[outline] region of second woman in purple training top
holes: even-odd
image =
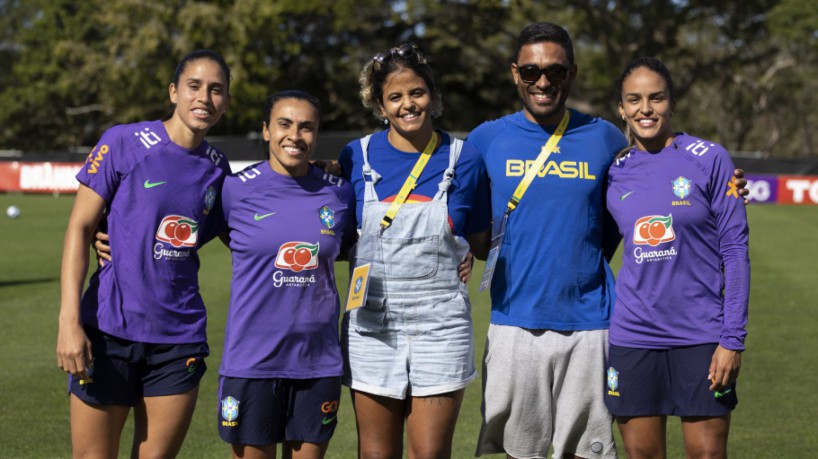
[[[322,458],[336,426],[341,389],[342,360],[338,334],[340,304],[334,278],[334,260],[355,241],[354,200],[351,187],[346,180],[328,175],[308,162],[317,143],[320,124],[320,105],[316,98],[302,91],[290,90],[274,94],[266,102],[262,130],[268,149],[268,159],[226,178],[222,190],[222,203],[233,264],[230,303],[225,331],[224,350],[220,369],[218,426],[221,438],[231,444],[234,457],[257,458],[275,458],[277,444],[282,444],[282,457]]]

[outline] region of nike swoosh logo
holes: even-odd
[[[635,191],[631,191],[620,196],[620,201],[622,201],[628,197],[630,195],[636,191],[634,190]]]
[[[274,215],[277,212],[271,212],[271,213],[260,215],[257,213],[254,214],[254,219],[255,221],[259,221],[270,216]]]
[[[330,417],[324,417],[322,420],[322,425],[326,425],[330,423],[337,418],[337,415]]]
[[[168,183],[166,181],[158,182],[151,183],[148,179],[144,183],[144,188],[148,189]]]

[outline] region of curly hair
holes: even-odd
[[[416,45],[405,43],[398,46],[377,54],[363,68],[359,77],[359,82],[361,87],[360,94],[363,106],[371,110],[377,119],[381,121],[386,119],[383,109],[383,87],[388,77],[392,74],[405,69],[411,70],[423,79],[429,89],[432,102],[431,117],[439,117],[442,113],[443,107],[442,96],[435,82],[431,68]]]

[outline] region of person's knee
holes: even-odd
[[[683,428],[686,457],[693,459],[704,459],[727,458],[727,444],[729,429],[729,417],[726,418],[711,418],[707,419],[683,418]]]
[[[97,445],[74,445],[72,448],[72,459],[92,459],[117,457],[118,453],[118,445],[104,444]]]
[[[402,446],[399,446],[387,444],[368,444],[360,446],[360,459],[402,459]]]
[[[664,458],[666,454],[665,448],[665,444],[662,438],[651,435],[645,435],[644,433],[637,438],[632,435],[627,438],[624,442],[624,447],[627,458],[632,459]]]
[[[181,448],[174,445],[147,445],[143,444],[136,448],[132,452],[132,458],[147,459],[162,459],[175,458],[178,454]]]
[[[717,442],[706,442],[702,443],[699,443],[695,445],[686,445],[686,457],[692,459],[718,459],[727,457],[726,446]]]
[[[142,459],[154,459],[175,458],[179,453],[185,436],[178,437],[178,435],[171,438],[151,438],[151,435],[147,435],[141,438],[135,437],[133,443],[131,457]]]
[[[410,452],[411,452],[410,457],[417,459],[442,459],[451,457],[451,445],[439,444],[441,443],[428,442],[430,443],[418,444],[409,444]]]
[[[625,449],[626,457],[630,459],[639,459],[662,458],[666,457],[663,445],[661,445],[654,443],[642,443],[634,445],[625,445]]]

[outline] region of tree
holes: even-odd
[[[8,68],[0,76],[0,148],[57,149],[90,146],[110,125],[164,117],[170,109],[167,92],[177,62],[187,51],[207,47],[222,53],[231,66],[233,103],[224,120],[210,132],[215,135],[259,132],[264,97],[283,89],[304,89],[322,100],[324,130],[374,129],[378,122],[360,103],[358,74],[375,53],[408,41],[419,44],[433,69],[444,97],[445,112],[438,125],[447,130],[468,131],[484,120],[496,118],[521,108],[509,76],[515,37],[531,21],[548,20],[565,26],[574,40],[579,77],[569,104],[585,112],[617,120],[613,83],[626,63],[642,54],[660,57],[672,70],[679,102],[673,126],[722,143],[730,150],[774,150],[780,155],[814,153],[815,104],[818,12],[818,0],[687,0],[389,0],[337,0],[329,4],[322,0],[240,0],[152,2],[123,0],[72,2],[65,0],[0,0],[0,55]]]

